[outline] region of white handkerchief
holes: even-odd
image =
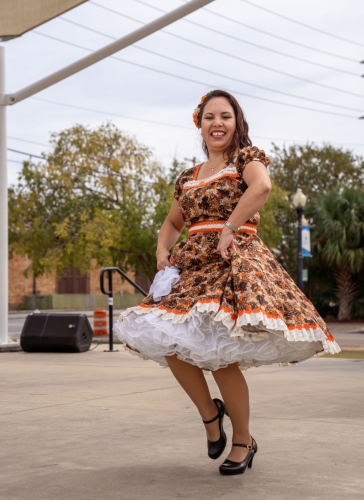
[[[160,301],[162,297],[170,293],[172,287],[179,279],[180,270],[174,266],[170,266],[160,271],[156,274],[149,291],[149,295],[153,294],[154,301]]]

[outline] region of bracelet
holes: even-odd
[[[228,221],[225,221],[224,225],[225,225],[234,233],[238,232],[239,228],[238,228],[233,225]]]

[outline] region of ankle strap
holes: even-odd
[[[232,446],[234,446],[246,448],[249,450],[252,450],[253,448],[253,446],[251,445],[242,444],[238,443],[233,443]]]
[[[212,419],[207,421],[203,420],[204,425],[205,424],[208,424],[213,422],[219,418],[220,416],[220,412]]]
[[[213,399],[213,400],[218,410],[218,414],[212,419],[207,421],[203,420],[204,425],[205,424],[208,424],[213,422],[224,415],[226,410],[225,411],[225,406],[223,402],[220,400],[216,398]]]

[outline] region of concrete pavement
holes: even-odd
[[[327,324],[330,332],[334,335],[335,339],[339,345],[343,350],[364,350],[364,322],[358,323],[349,322],[345,323],[337,322],[328,322]]]
[[[123,351],[105,354],[101,345],[94,350],[80,354],[50,354],[4,353],[0,355],[0,498],[8,500],[92,500],[96,499],[153,500],[189,499],[260,500],[267,499],[354,500],[363,498],[364,478],[362,474],[364,426],[364,361],[323,358],[316,358],[293,367],[282,368],[275,366],[253,368],[245,372],[251,392],[251,431],[258,443],[259,449],[253,468],[240,477],[221,477],[218,472],[218,465],[226,454],[215,462],[208,459],[203,426],[195,409],[169,372],[150,361],[144,361]],[[212,377],[208,374],[207,379],[214,397],[219,395]],[[231,435],[230,420],[226,419],[226,430],[230,441]]]

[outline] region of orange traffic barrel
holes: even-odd
[[[107,320],[107,311],[104,309],[99,308],[94,311],[94,335],[108,335]]]

